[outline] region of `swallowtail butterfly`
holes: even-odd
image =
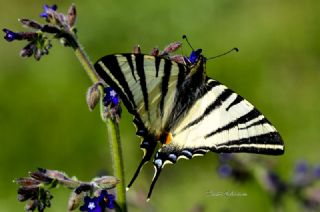
[[[170,163],[175,163],[181,158],[190,159],[196,156],[203,155],[210,151],[218,153],[243,152],[276,155],[283,154],[284,150],[283,142],[279,134],[272,124],[251,104],[246,100],[216,80],[209,78],[206,74],[206,58],[201,54],[201,50],[193,51],[184,64],[172,61],[165,55],[156,56],[128,53],[107,55],[96,62],[94,66],[101,79],[115,90],[120,96],[126,108],[134,117],[133,121],[137,129],[136,134],[143,138],[140,146],[144,151],[144,155],[128,187],[130,187],[138,175],[143,165],[149,161],[157,147],[157,142],[161,145],[154,157],[153,161],[155,172],[148,195],[148,199],[150,198],[153,188],[165,164]]]

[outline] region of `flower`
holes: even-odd
[[[16,40],[21,40],[22,38],[21,34],[20,33],[16,33],[8,29],[4,28],[3,31],[4,32],[6,33],[4,37],[4,39],[5,39],[9,42]]]
[[[114,207],[115,196],[111,194],[107,194],[109,193],[105,190],[102,190],[98,198],[99,202],[101,205],[106,207],[110,209],[113,209]]]
[[[314,177],[316,178],[320,178],[320,166],[316,166],[314,169]]]
[[[196,51],[192,51],[188,59],[190,60],[188,61],[192,64],[195,64],[197,62],[202,51],[202,49],[197,49]]]
[[[84,205],[80,207],[80,211],[97,212],[103,212],[105,208],[113,209],[114,208],[114,204],[115,196],[111,194],[107,194],[109,193],[105,190],[103,190],[99,193],[101,194],[97,197],[89,198],[91,197],[87,196],[84,199]]]
[[[48,18],[48,13],[49,15],[50,11],[56,11],[57,9],[57,5],[53,4],[55,5],[49,6],[45,4],[43,7],[44,8],[44,12],[40,14],[40,17],[44,18]]]
[[[104,105],[107,106],[111,104],[113,105],[111,106],[118,106],[120,102],[119,96],[114,89],[110,87],[107,87],[104,89],[105,95],[103,99]]]
[[[103,212],[104,208],[101,207],[99,203],[99,201],[97,197],[89,198],[91,197],[86,196],[84,199],[84,205],[80,207],[80,211],[97,212]]]

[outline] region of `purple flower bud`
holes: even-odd
[[[22,40],[22,37],[20,33],[16,33],[8,29],[4,28],[3,31],[4,32],[6,33],[4,37],[4,39],[5,39],[9,42],[16,40]]]
[[[51,25],[44,25],[41,30],[43,32],[51,33],[53,34],[57,34],[61,32],[61,31],[58,27]]]
[[[133,53],[136,54],[141,54],[141,50],[140,45],[135,45],[133,48]]]
[[[42,25],[33,20],[27,19],[19,19],[19,20],[24,26],[29,27],[35,29],[41,29],[42,27]]]
[[[151,52],[151,55],[154,56],[158,56],[159,54],[159,49],[157,48],[153,48]]]
[[[44,11],[44,12],[40,14],[40,17],[44,18],[48,18],[48,14],[53,11],[56,11],[57,9],[57,5],[55,5],[55,4],[51,6],[51,7],[45,4],[43,7]]]
[[[170,60],[171,60],[177,63],[186,64],[185,61],[185,60],[184,56],[178,55],[173,55],[175,56],[170,56]]]
[[[26,178],[19,178],[13,181],[16,183],[20,186],[25,187],[37,187],[41,182],[35,179],[28,177],[24,177]]]
[[[170,43],[169,45],[165,47],[165,48],[161,53],[161,55],[165,55],[176,51],[177,49],[181,47],[182,43],[178,41],[176,42]]]

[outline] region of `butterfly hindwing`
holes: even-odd
[[[172,143],[163,146],[160,152],[169,154],[174,153],[177,157],[182,156],[187,157],[195,153],[210,151],[217,152],[243,152],[267,154],[271,154],[275,155],[283,153],[283,143],[279,134],[269,121],[251,104],[240,96],[228,88],[217,81],[212,79],[207,79],[206,85],[208,89],[206,93],[190,108],[188,112],[170,131],[172,134]]]

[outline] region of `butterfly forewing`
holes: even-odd
[[[99,75],[102,79],[119,93],[125,105],[132,114],[140,118],[147,129],[156,134],[159,133],[168,118],[168,115],[172,109],[175,95],[177,90],[178,83],[183,81],[187,71],[185,66],[175,63],[163,58],[140,54],[118,54],[114,55],[109,55],[102,58],[94,65]]]

